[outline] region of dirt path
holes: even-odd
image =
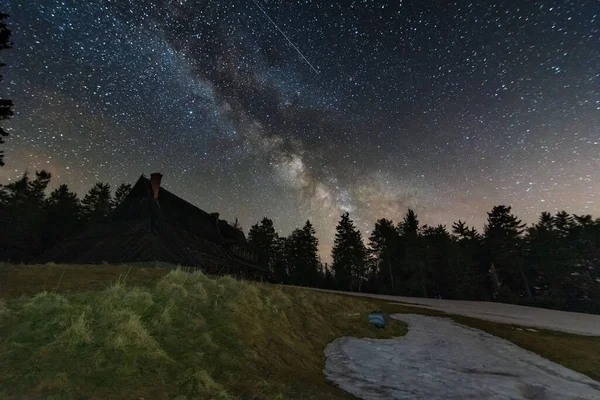
[[[348,292],[326,291],[328,292],[381,299],[410,304],[420,307],[429,308],[448,313],[501,323],[512,324],[528,327],[547,329],[589,336],[600,336],[600,315],[595,315],[552,310],[493,302],[484,302],[407,297]]]
[[[392,317],[405,321],[410,326],[407,336],[394,339],[377,340],[344,337],[336,340],[328,345],[325,351],[326,361],[324,373],[332,381],[345,390],[363,399],[524,399],[528,400],[575,399],[600,399],[600,383],[521,348],[507,341],[478,330],[460,325],[449,319],[411,314],[396,314]]]

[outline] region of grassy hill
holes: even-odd
[[[304,290],[237,281],[229,277],[214,279],[197,272],[171,271],[155,282],[147,277],[147,286],[127,286],[128,279],[136,280],[143,274],[140,270],[124,268],[121,279],[101,290],[64,294],[47,291],[19,298],[9,297],[0,304],[0,397],[14,397],[18,394],[56,398],[164,399],[179,396],[202,399],[267,398],[337,399],[351,397],[325,382],[322,371],[324,361],[323,350],[328,342],[342,335],[384,337],[403,335],[406,327],[397,320],[385,332],[369,327],[364,316],[377,305],[371,302]],[[67,269],[60,282],[64,290],[79,273],[84,281],[85,271]],[[50,276],[60,279],[60,266],[51,266]],[[101,285],[96,279],[81,286]],[[89,275],[97,277],[98,272],[91,269]],[[12,276],[15,283],[21,278]],[[31,273],[40,267],[22,273]]]
[[[376,308],[392,312],[441,313],[375,300],[320,292],[304,289],[237,281],[229,277],[215,278],[162,266],[63,266],[59,265],[29,266],[0,265],[0,398],[20,398],[25,395],[35,398],[144,399],[254,399],[344,399],[353,397],[326,382],[322,372],[324,361],[323,351],[327,343],[340,336],[375,337],[391,337],[406,334],[406,327],[396,320],[386,330],[377,330],[366,323],[366,314]],[[600,338],[578,336],[548,331],[528,332],[512,326],[453,316],[458,321],[507,339],[556,362],[600,380]]]

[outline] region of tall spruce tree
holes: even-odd
[[[399,243],[399,237],[398,232],[395,227],[393,221],[383,218],[376,221],[375,226],[369,237],[369,247],[368,252],[372,269],[373,267],[374,283],[379,292],[388,293],[395,293],[395,286],[397,259],[397,247]]]
[[[594,220],[591,215],[574,215],[573,216],[575,223],[571,235],[572,239],[573,251],[577,254],[571,276],[574,279],[579,298],[588,298],[600,300],[600,219]]]
[[[259,251],[259,261],[270,273],[271,277],[275,277],[275,259],[277,248],[278,235],[275,230],[273,222],[270,218],[264,217],[259,224],[252,225],[248,234],[248,241]]]
[[[420,227],[418,217],[414,210],[409,208],[403,219],[403,221],[399,223],[398,228],[401,235],[406,238],[415,238],[418,236]]]
[[[450,270],[450,256],[452,249],[452,240],[450,235],[443,224],[435,227],[424,227],[421,238],[423,250],[423,269],[424,279],[427,293],[436,297],[448,298],[453,296],[453,289],[450,285],[450,280],[452,273]]]
[[[90,189],[81,202],[83,215],[83,219],[86,225],[91,225],[102,221],[112,210],[112,204],[113,204],[110,187],[109,183],[98,182]]]
[[[353,222],[349,217],[349,213],[345,212],[341,217],[336,228],[336,232],[332,254],[333,263],[332,267],[334,271],[336,281],[340,289],[349,291],[356,290],[361,291],[365,279],[367,263],[367,251],[362,239],[361,233],[355,226]]]
[[[398,223],[398,231],[400,235],[400,272],[402,276],[402,284],[401,293],[414,296],[428,297],[428,285],[429,287],[427,266],[424,262],[423,248],[423,242],[420,233],[420,225],[417,214],[412,209],[408,209],[402,222]]]
[[[273,274],[272,278],[275,283],[285,284],[290,283],[288,260],[287,251],[287,238],[283,237],[279,237],[274,241],[272,250],[273,250],[272,258],[271,259],[273,267]]]
[[[542,295],[554,292],[555,294],[563,290],[558,287],[554,287],[553,283],[556,283],[564,277],[564,273],[561,267],[561,263],[557,263],[557,257],[558,233],[554,227],[554,218],[549,212],[542,212],[538,222],[527,229],[525,240],[527,252],[527,262],[535,272],[533,277],[532,286],[537,289],[537,293]]]
[[[478,300],[488,300],[492,299],[490,284],[488,281],[488,266],[485,260],[481,236],[475,228],[466,226],[468,225],[464,222],[460,220],[452,225],[452,234],[454,235],[453,250],[450,261],[452,273],[449,279],[449,283],[452,289],[452,297],[457,299]]]
[[[556,269],[557,275],[552,280],[551,288],[544,295],[548,298],[556,298],[560,297],[570,299],[581,298],[583,294],[579,288],[578,275],[582,271],[578,271],[582,265],[580,256],[578,253],[578,243],[577,232],[579,231],[574,216],[563,210],[555,214],[552,221],[555,233],[558,239],[556,247],[554,248],[555,260],[553,265]]]
[[[514,215],[511,212],[511,206],[498,205],[493,207],[492,211],[488,213],[487,223],[484,228],[486,247],[489,253],[491,263],[495,265],[501,280],[510,290],[512,296],[520,296],[524,294],[532,298],[532,293],[528,275],[531,271],[525,263],[523,251],[522,234],[526,225]]]
[[[295,285],[308,286],[314,287],[318,284],[320,262],[318,256],[318,241],[314,227],[308,219],[303,227],[295,230],[288,237],[285,242],[285,250],[291,283]]]
[[[11,30],[7,26],[5,21],[8,17],[8,14],[0,13],[0,50],[8,49],[12,47],[12,44],[10,40]],[[4,99],[0,99],[0,121],[7,120],[13,116],[12,108],[13,104],[12,100]],[[4,137],[9,135],[7,131],[0,126],[0,145],[4,143]],[[4,166],[4,151],[0,149],[0,166]],[[1,70],[7,64],[0,62],[0,82],[3,78]]]

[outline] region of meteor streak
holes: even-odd
[[[315,73],[319,74],[319,72],[300,51],[297,46],[295,46],[285,33],[280,29],[277,25],[269,16],[262,7],[258,4],[256,0],[252,0],[254,3],[260,10],[265,16],[275,27],[285,38],[288,42],[296,51]]]

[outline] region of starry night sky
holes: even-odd
[[[460,218],[480,229],[492,205],[508,204],[527,222],[535,221],[542,210],[600,214],[600,2],[596,0],[528,1],[435,1],[147,0],[13,0],[3,7],[11,16],[14,48],[3,52],[5,80],[0,84],[0,95],[14,100],[15,117],[7,124],[6,166],[0,169],[0,182],[5,183],[24,172],[44,168],[53,173],[54,184],[67,183],[81,195],[98,179],[109,183],[134,182],[141,173],[162,172],[164,186],[208,212],[219,211],[225,219],[238,218],[246,230],[264,215],[272,218],[284,236],[310,218],[318,231],[323,258],[328,260],[336,222],[343,211],[348,211],[366,236],[379,216],[398,220],[412,206],[423,223],[450,223]]]

